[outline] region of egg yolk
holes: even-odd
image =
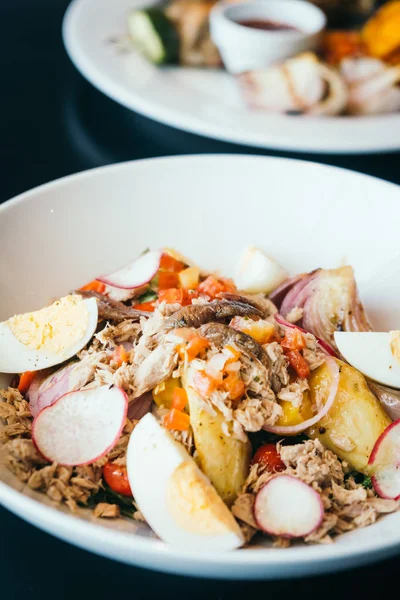
[[[60,299],[48,307],[34,312],[17,315],[7,321],[9,327],[15,337],[28,348],[63,355],[64,351],[77,343],[84,336],[88,326],[89,318],[88,310],[82,297],[78,295],[71,295]]]
[[[240,530],[233,516],[213,487],[192,461],[184,461],[173,472],[169,480],[167,490],[167,504],[169,512],[179,526],[186,531],[202,535],[219,535],[233,532],[240,536]]]

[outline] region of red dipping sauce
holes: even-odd
[[[262,19],[249,19],[237,21],[238,24],[243,26],[266,31],[295,31],[299,32],[300,30],[294,26],[279,22],[270,20]]]

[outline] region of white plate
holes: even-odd
[[[96,87],[108,96],[125,106],[156,120],[186,131],[230,142],[265,148],[311,152],[342,153],[365,153],[400,149],[400,113],[387,115],[363,117],[331,117],[322,118],[273,115],[260,111],[250,110],[244,106],[233,79],[222,71],[173,67],[161,68],[154,67],[134,51],[126,54],[119,53],[109,40],[126,33],[126,15],[131,8],[153,3],[153,0],[74,0],[67,10],[63,25],[63,37],[66,48],[72,60],[84,76]]]
[[[147,247],[174,246],[206,268],[217,268],[230,275],[243,245],[253,243],[268,251],[293,273],[318,267],[331,267],[348,262],[354,265],[362,297],[376,327],[387,329],[398,327],[400,320],[400,254],[398,242],[398,223],[400,219],[400,192],[397,186],[360,174],[307,162],[258,157],[222,155],[157,159],[128,163],[97,169],[62,179],[25,193],[0,207],[0,320],[15,313],[40,307],[53,297],[62,295],[103,272],[110,272]],[[266,542],[259,546],[224,554],[193,555],[170,548],[150,535],[148,527],[125,521],[98,521],[82,509],[79,519],[53,506],[43,495],[25,489],[3,466],[0,470],[0,502],[21,517],[63,539],[100,554],[134,564],[176,573],[229,578],[274,578],[325,572],[365,563],[400,551],[400,513],[386,516],[370,527],[344,535],[332,545],[296,546],[289,549],[274,549]]]

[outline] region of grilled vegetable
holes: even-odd
[[[337,361],[340,367],[340,373],[338,390],[332,406],[326,415],[314,426],[306,432],[313,439],[318,438],[325,446],[333,451],[353,468],[362,472],[366,472],[370,455],[377,439],[391,421],[376,398],[369,389],[364,378],[357,370],[341,361]],[[327,365],[323,364],[311,374],[309,381],[311,402],[324,402],[329,393],[331,386],[331,375]]]

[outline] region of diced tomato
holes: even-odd
[[[123,345],[118,345],[120,346],[116,346],[113,352],[112,358],[113,360],[117,365],[119,367],[124,363],[128,362],[130,357],[129,353],[126,350]]]
[[[252,463],[260,463],[265,466],[271,471],[278,472],[282,471],[286,468],[284,464],[281,459],[280,455],[277,449],[275,444],[269,443],[260,447],[253,456]]]
[[[302,332],[296,328],[287,330],[284,338],[280,342],[283,348],[290,351],[299,350],[306,348],[306,343]]]
[[[167,253],[163,252],[160,262],[160,269],[163,270],[178,273],[184,269],[185,267],[184,263],[176,259]]]
[[[160,270],[158,274],[158,290],[167,290],[170,288],[177,288],[179,283],[179,278],[178,273]]]
[[[187,394],[184,388],[179,387],[175,387],[173,391],[172,402],[172,408],[174,408],[178,410],[183,411],[186,406],[187,402]]]
[[[154,302],[145,302],[147,303],[135,304],[133,308],[144,311],[149,312],[154,312],[155,310]]]
[[[31,371],[27,371],[22,374],[21,374],[18,386],[18,389],[21,394],[25,394],[28,390],[33,379],[36,373],[37,372]]]
[[[102,294],[104,293],[106,289],[106,285],[102,282],[95,280],[93,280],[79,289],[82,291],[93,291]]]
[[[193,378],[193,383],[194,387],[200,396],[205,399],[208,399],[211,394],[216,388],[216,382],[210,377],[202,370],[196,372]]]
[[[236,287],[231,279],[217,278],[214,276],[210,276],[203,280],[199,285],[197,289],[199,293],[209,296],[211,298],[216,298],[220,294],[225,292],[229,292],[231,293],[236,291]]]
[[[196,336],[187,344],[186,349],[187,356],[189,360],[196,358],[201,352],[209,347],[210,343],[206,339],[199,336]]]
[[[296,371],[297,375],[302,378],[307,378],[310,374],[310,370],[309,366],[307,362],[301,354],[299,350],[292,350],[294,351],[287,352],[286,355],[292,368]]]
[[[168,304],[172,304],[177,303],[183,306],[185,306],[191,303],[192,296],[188,294],[188,292],[183,289],[172,288],[168,289],[160,290],[158,298],[159,302],[163,302],[164,301]]]
[[[244,394],[245,390],[245,384],[240,378],[237,373],[231,373],[222,381],[222,388],[229,393],[230,400],[237,400]]]
[[[186,431],[189,427],[190,423],[190,419],[189,415],[175,408],[171,408],[173,409],[164,417],[163,423],[165,428],[171,430]]]
[[[117,493],[126,496],[132,496],[132,494],[128,478],[127,471],[126,467],[122,465],[118,465],[114,463],[108,462],[103,466],[103,477],[106,482],[111,489]]]

